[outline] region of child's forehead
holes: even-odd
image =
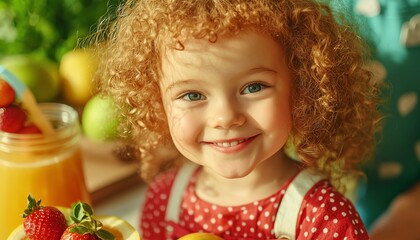
[[[161,42],[160,46],[164,51],[173,50],[186,50],[184,49],[193,50],[199,48],[201,48],[206,45],[216,46],[220,46],[227,45],[227,43],[231,43],[232,47],[238,42],[240,42],[246,36],[261,37],[267,40],[275,40],[271,35],[253,27],[249,27],[244,29],[228,32],[210,32],[206,34],[201,35],[197,35],[189,29],[183,29],[180,34],[172,35],[168,33],[163,34],[164,38]]]
[[[283,49],[278,43],[268,36],[252,31],[247,31],[231,36],[224,36],[220,38],[215,42],[210,42],[205,39],[197,39],[192,37],[185,40],[184,48],[181,50],[168,48],[164,54],[161,62],[164,72],[173,74],[180,69],[190,73],[194,71],[201,73],[207,71],[210,75],[215,72],[223,73],[227,75],[237,72],[242,72],[251,69],[264,68],[276,68],[283,65],[285,60]]]

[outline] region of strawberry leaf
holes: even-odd
[[[97,229],[98,228],[96,222],[96,220],[91,219],[87,219],[79,223],[79,226],[82,226],[84,228],[89,229],[93,231]]]
[[[74,224],[74,225],[70,227],[69,232],[72,233],[77,233],[81,235],[88,234],[95,235],[102,240],[116,240],[115,236],[111,233],[103,229],[102,230],[103,225],[100,221],[96,220],[93,215],[93,209],[86,203],[80,201],[72,205],[70,217]]]
[[[70,228],[69,231],[70,233],[74,233],[74,232],[79,234],[81,235],[89,233],[89,234],[94,232],[93,231],[91,228],[78,224],[80,225],[76,225]]]
[[[70,217],[73,222],[75,223],[79,223],[85,219],[89,218],[92,216],[93,212],[92,208],[87,204],[79,201],[74,204],[73,205],[71,209],[72,209]]]
[[[103,229],[101,229],[99,230],[94,234],[102,240],[114,240],[116,239],[114,235],[111,233]]]
[[[40,206],[41,200],[36,201],[31,195],[30,193],[27,198],[28,199],[28,203],[27,207],[22,215],[23,218],[25,218],[33,212],[41,208],[41,204]]]

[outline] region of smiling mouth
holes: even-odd
[[[247,146],[253,142],[254,140],[259,134],[256,135],[251,137],[246,138],[242,138],[230,139],[222,140],[222,139],[213,141],[205,142],[201,142],[203,143],[217,151],[226,154],[236,153],[241,151],[247,148]]]
[[[240,139],[242,140],[238,140],[226,142],[214,142],[213,144],[219,147],[225,147],[223,148],[232,147],[238,145],[248,140],[249,139]]]

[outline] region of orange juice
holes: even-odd
[[[70,107],[62,104],[40,104],[42,112],[54,124],[55,133],[49,136],[13,134],[0,132],[0,239],[6,239],[13,229],[23,222],[21,215],[27,206],[27,197],[30,193],[34,198],[43,200],[40,204],[70,207],[71,204],[79,200],[90,203],[90,197],[86,187],[79,142],[80,136],[80,130],[77,112]]]

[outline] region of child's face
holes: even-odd
[[[189,38],[183,42],[185,50],[166,49],[162,62],[163,78],[160,83],[163,101],[172,138],[179,151],[190,160],[204,166],[225,177],[232,178],[246,176],[261,162],[271,157],[283,147],[291,130],[292,123],[290,106],[291,90],[291,79],[282,48],[272,39],[255,32],[244,32],[234,37],[219,37],[216,43],[211,43],[205,39],[200,40]]]

